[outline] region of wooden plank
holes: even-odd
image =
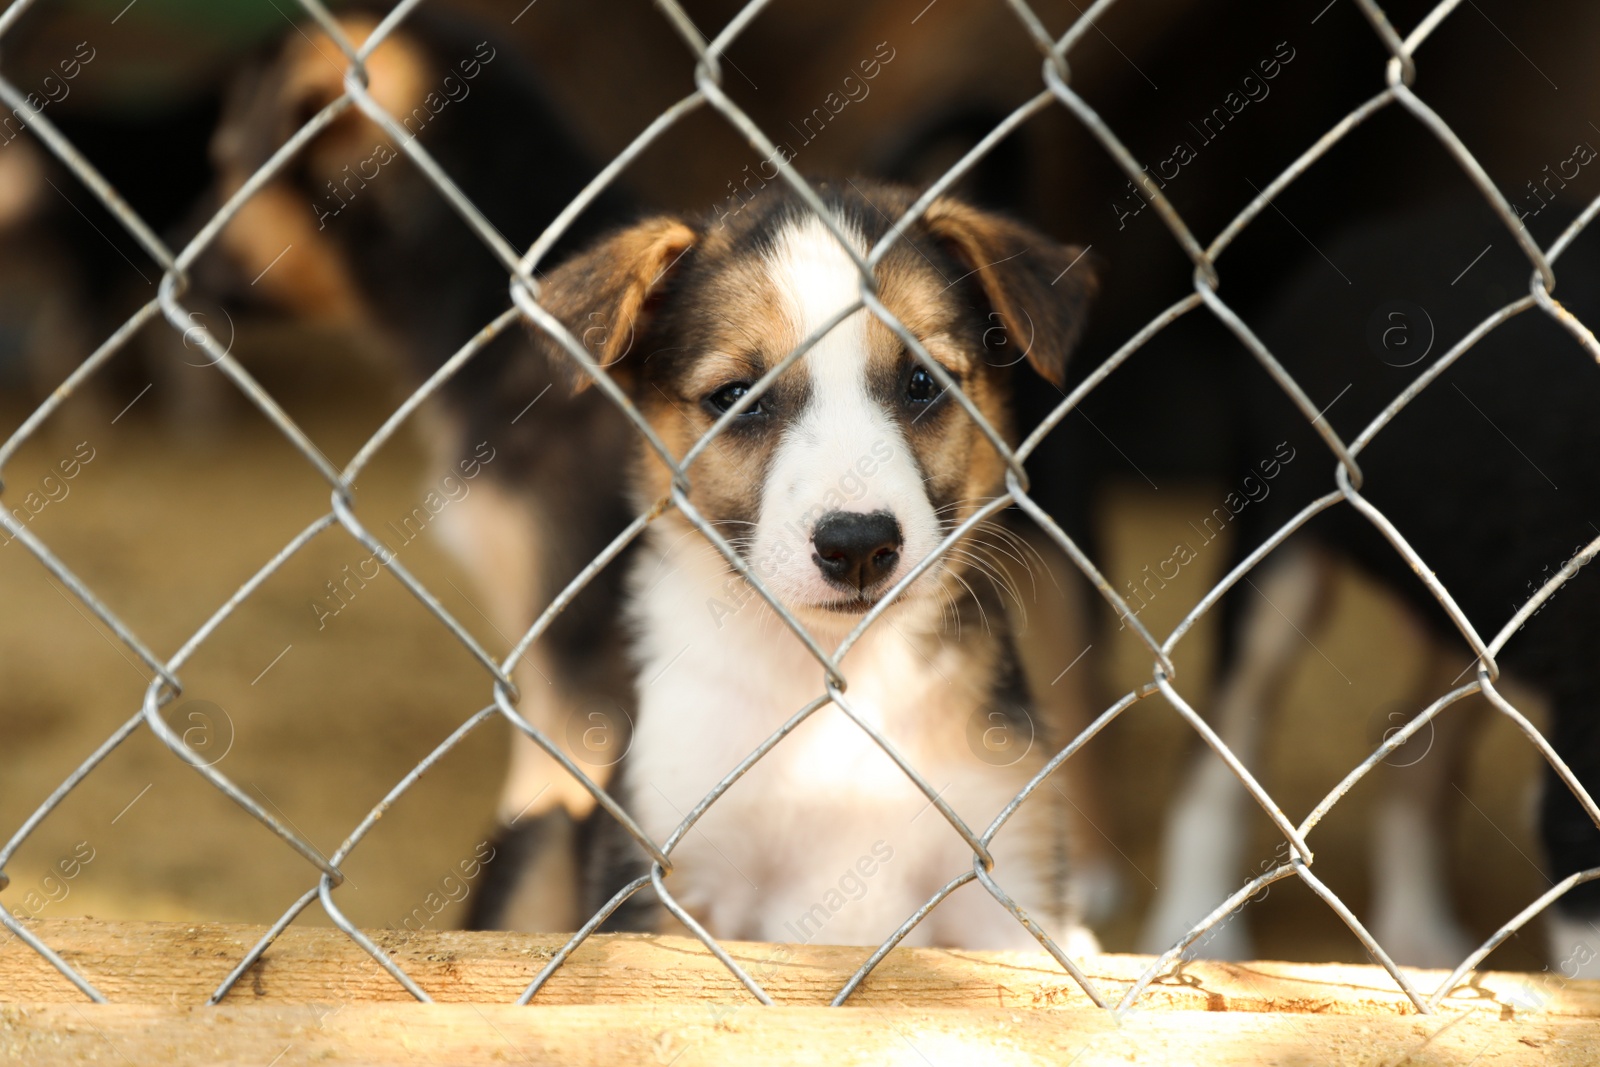
[[[260,926],[39,920],[30,927],[117,1004],[199,1005],[262,934]],[[1139,1007],[1164,1010],[1410,1016],[1414,1008],[1377,966],[1192,962],[1154,985]],[[983,953],[902,947],[889,955],[851,1002],[867,1008],[1088,1009],[1092,1005],[1073,981],[1044,953]],[[545,1006],[641,1003],[751,1004],[751,997],[699,942],[687,938],[603,935],[588,941],[538,995]],[[370,931],[371,935],[439,1002],[511,1003],[562,943],[561,937],[494,933]],[[236,987],[229,1004],[409,1002],[410,996],[345,935],[333,928],[290,928]],[[868,954],[866,948],[730,943],[729,949],[781,1005],[824,1005]],[[1545,1017],[1600,1019],[1600,983],[1566,981],[1538,975],[1483,972],[1457,991],[1445,1005],[1506,1017],[1535,1013]],[[14,938],[0,945],[0,1003],[83,1003],[82,995],[27,946]],[[1149,963],[1149,957],[1108,955],[1082,960],[1091,979],[1117,998]],[[1431,992],[1445,976],[1442,971],[1408,971],[1418,988]]]
[[[1600,1026],[1572,1019],[1528,1018],[1505,1021],[1477,1011],[1430,1017],[1352,1017],[1164,1011],[1136,1012],[1120,1021],[1099,1011],[746,1007],[717,1015],[703,1006],[604,1005],[517,1008],[501,1005],[260,1005],[211,1007],[0,1005],[0,1061],[47,1065],[85,1062],[190,1065],[491,1064],[515,1063],[584,1065],[653,1064],[693,1067],[698,1064],[909,1065],[1126,1067],[1127,1063],[1220,1067],[1273,1064],[1348,1067],[1404,1064],[1408,1067],[1589,1067],[1600,1060]]]

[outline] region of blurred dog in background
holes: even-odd
[[[1394,417],[1359,455],[1363,497],[1376,505],[1439,579],[1484,641],[1491,641],[1526,601],[1596,536],[1600,501],[1592,413],[1600,404],[1600,381],[1591,352],[1536,307],[1485,335]],[[1325,251],[1344,273],[1309,266],[1287,281],[1259,334],[1348,443],[1459,340],[1527,288],[1531,267],[1481,200],[1452,197],[1427,210],[1380,216],[1329,242]],[[1218,730],[1247,766],[1255,764],[1293,663],[1327,618],[1334,562],[1347,562],[1379,580],[1396,597],[1390,607],[1432,655],[1415,670],[1415,694],[1402,711],[1383,719],[1372,742],[1384,740],[1444,693],[1475,678],[1478,667],[1454,623],[1392,544],[1353,506],[1340,502],[1268,556],[1254,585],[1235,592],[1228,660],[1216,703]],[[1369,929],[1398,962],[1452,968],[1473,948],[1448,889],[1459,784],[1488,704],[1479,696],[1449,707],[1373,772],[1381,795],[1373,812]],[[1594,575],[1578,572],[1509,638],[1497,661],[1508,673],[1496,687],[1519,706],[1531,695],[1549,709],[1549,742],[1588,790],[1600,789],[1600,737],[1595,728],[1600,679],[1591,650],[1600,622]],[[1180,792],[1167,827],[1164,887],[1145,931],[1147,950],[1163,951],[1243,883],[1250,801],[1222,761],[1205,752]],[[1285,466],[1270,496],[1240,513],[1237,549],[1240,559],[1332,486],[1333,456],[1264,370],[1242,383],[1249,413],[1243,455],[1267,454],[1281,440],[1313,458]],[[1600,865],[1600,833],[1566,785],[1546,767],[1538,823],[1550,884]],[[1579,883],[1546,914],[1550,956],[1568,977],[1599,974],[1600,882]],[[1600,322],[1600,250],[1590,236],[1573,243],[1555,265],[1559,300],[1583,322]],[[1235,916],[1196,947],[1205,955],[1249,959],[1251,941]],[[1560,232],[1548,221],[1532,228],[1545,246]]]
[[[509,305],[507,270],[406,156],[403,144],[352,106],[241,209],[220,236],[236,278],[259,278],[257,293],[308,319],[377,333],[391,372],[409,393]],[[567,398],[547,360],[512,329],[483,349],[443,386],[440,403],[420,414],[440,472],[488,449],[496,456],[473,493],[438,518],[447,544],[470,576],[485,615],[507,646],[519,639],[549,602],[627,523],[621,484],[629,431],[612,405],[597,395]],[[460,186],[498,232],[520,253],[579,192],[595,170],[552,112],[532,71],[507,46],[467,19],[417,12],[374,51],[367,63],[370,93]],[[513,858],[493,868],[518,870],[518,885],[486,887],[475,899],[475,925],[540,930],[570,930],[577,924],[575,828],[593,806],[593,797],[520,731],[511,737],[511,769],[501,802],[499,850]],[[520,713],[605,781],[608,759],[578,750],[569,741],[598,713],[624,746],[631,703],[615,633],[620,574],[603,570],[516,666]],[[344,60],[333,40],[309,25],[238,74],[213,143],[218,205],[243,184],[296,130],[344,92]],[[570,230],[567,243],[627,213],[626,201],[607,193]],[[342,14],[340,26],[358,46],[377,25],[377,13]]]

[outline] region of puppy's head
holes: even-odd
[[[355,193],[369,199],[389,194],[395,182],[377,183],[369,193],[360,169],[396,152],[388,134],[353,107],[341,114],[275,179],[249,199],[221,234],[220,247],[267,297],[287,309],[310,317],[338,321],[360,320],[367,314],[344,252],[328,233],[324,220],[341,209],[342,197]],[[347,60],[324,30],[310,25],[290,31],[275,54],[244,68],[233,81],[211,149],[219,202],[234,194],[276,150],[317,113],[343,95]],[[390,34],[367,59],[368,91],[389,113],[406,117],[440,76],[424,45],[403,28]],[[358,48],[378,25],[376,15],[354,12],[338,19],[345,36]],[[287,270],[269,271],[288,247],[295,249]]]
[[[862,613],[936,547],[949,530],[1001,491],[1005,466],[976,424],[890,328],[862,308],[844,317],[730,424],[689,470],[693,504],[739,550],[761,581],[806,622],[822,624]],[[860,273],[844,246],[800,200],[770,188],[736,215],[699,225],[661,217],[616,234],[556,270],[545,280],[542,302],[626,390],[671,450],[680,456],[784,357],[858,301]],[[947,198],[937,201],[876,268],[877,295],[1002,434],[1010,436],[1009,394],[1020,363],[1058,385],[1095,284],[1078,252],[997,216]],[[900,187],[850,185],[821,191],[858,254],[864,255],[913,201]],[[640,500],[656,499],[669,490],[670,474],[648,455],[635,476]],[[909,589],[906,597],[930,596],[964,566],[954,552]]]

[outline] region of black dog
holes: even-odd
[[[1362,496],[1382,513],[1448,591],[1484,642],[1491,642],[1522,605],[1599,534],[1600,366],[1573,333],[1534,305],[1490,332],[1402,408],[1359,454]],[[1530,263],[1482,200],[1457,200],[1351,230],[1289,282],[1257,333],[1347,444],[1466,334],[1498,309],[1528,293]],[[1259,715],[1302,642],[1261,638],[1261,619],[1277,610],[1309,627],[1320,601],[1316,553],[1330,552],[1353,562],[1406,599],[1422,627],[1447,644],[1456,686],[1476,678],[1477,667],[1460,632],[1429,588],[1368,516],[1342,501],[1318,515],[1265,560],[1257,580],[1266,599],[1245,588],[1233,633],[1234,662],[1222,690],[1221,730],[1249,764]],[[1445,843],[1432,818],[1440,787],[1448,788],[1449,760],[1438,755],[1409,774],[1412,793],[1380,805],[1372,930],[1400,962],[1454,966],[1471,945],[1454,923],[1441,872]],[[1550,743],[1587,789],[1600,789],[1600,672],[1591,645],[1600,629],[1600,588],[1587,568],[1569,579],[1507,642],[1495,661],[1550,702]],[[1301,458],[1281,470],[1270,496],[1240,512],[1237,543],[1243,558],[1314,499],[1335,489],[1333,454],[1266,371],[1252,363],[1240,380],[1245,421],[1237,469],[1287,443]],[[1186,886],[1184,903],[1159,910],[1147,942],[1172,941],[1238,886],[1243,844],[1225,806],[1244,797],[1221,763],[1210,758],[1185,789],[1190,831],[1202,821],[1219,828],[1205,835],[1209,857],[1180,875],[1184,813],[1169,827],[1168,880]],[[1539,825],[1552,884],[1600,866],[1600,830],[1554,771],[1546,775]],[[1549,915],[1552,958],[1591,974],[1593,924],[1600,916],[1600,882],[1583,882],[1566,891]],[[1558,300],[1583,323],[1600,323],[1600,241],[1581,234],[1555,264]],[[1537,231],[1545,248],[1557,233],[1548,228]],[[1435,689],[1414,710],[1444,694]]]

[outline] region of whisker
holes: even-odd
[[[950,571],[950,576],[964,587],[971,596],[983,622],[986,633],[992,633],[986,611],[976,593],[968,583],[958,574]],[[959,635],[959,615],[958,617],[958,637]]]
[[[959,556],[970,563],[979,572],[985,575],[1003,596],[1010,596],[1017,608],[1025,617],[1026,611],[1019,589],[1006,573],[991,562],[968,550],[961,550]],[[957,550],[951,550],[954,555]]]
[[[1004,565],[999,559],[1000,554],[1011,560],[1025,572],[1030,582],[1030,586],[1035,602],[1038,597],[1038,585],[1032,564],[1027,558],[1012,551],[1009,546],[991,543],[979,538],[971,538],[973,549],[984,551],[1004,572],[1020,596],[1020,587],[1011,568]]]

